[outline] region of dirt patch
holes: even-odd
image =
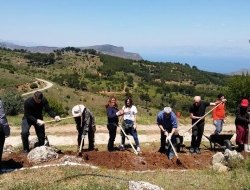
[[[127,140],[126,151],[107,152],[106,149],[109,135],[106,126],[98,126],[98,130],[96,134],[96,147],[100,150],[96,151],[89,151],[85,150],[82,154],[83,163],[103,168],[116,170],[137,171],[165,169],[176,169],[180,170],[185,169],[204,169],[210,167],[212,156],[217,152],[209,150],[210,146],[201,145],[201,154],[193,154],[189,153],[189,147],[185,147],[178,153],[179,159],[175,157],[171,160],[169,160],[166,154],[160,153],[158,151],[160,144],[159,129],[154,126],[140,126],[140,130],[145,132],[141,135],[139,131],[139,141],[140,139],[142,153],[138,155],[134,154],[133,151]],[[63,126],[46,127],[46,132],[49,136],[50,144],[55,146],[64,145],[72,145],[76,147],[76,139],[77,133],[75,129],[75,125],[69,125]],[[27,155],[22,155],[21,151],[3,154],[3,166],[8,169],[30,167],[35,166],[27,161]],[[13,146],[16,142],[20,143],[20,135],[15,137],[7,138],[5,143]],[[59,158],[60,158],[66,155],[78,156],[78,152],[70,151],[64,151],[59,154]],[[39,164],[39,165],[58,164],[58,159],[52,161]],[[119,130],[117,130],[117,135],[115,143],[117,147],[120,142],[120,137]],[[213,131],[215,126],[207,125],[207,130],[210,135]],[[227,130],[231,130],[235,127],[232,125],[231,127],[227,127]],[[31,131],[31,135],[34,135],[34,130],[32,126]],[[190,142],[190,136],[185,138]],[[203,141],[208,141],[207,139],[203,139]],[[219,152],[223,150],[215,150]],[[21,130],[17,128],[16,131]],[[84,148],[88,147],[86,144]],[[133,143],[132,136],[131,139]]]
[[[110,152],[104,151],[84,151],[81,156],[79,156],[78,152],[68,151],[61,152],[59,155],[59,158],[68,155],[82,157],[84,163],[94,166],[109,169],[117,170],[136,171],[140,171],[162,169],[202,169],[207,168],[211,166],[211,157],[216,153],[209,150],[203,149],[201,154],[190,154],[187,148],[178,153],[179,159],[175,157],[170,161],[165,153],[159,153],[156,149],[156,151],[145,150],[138,155],[134,154],[131,147],[123,151]],[[23,155],[20,150],[19,152],[5,153],[3,157],[3,164],[4,168],[10,169],[19,168],[24,168],[35,166],[27,161],[27,155]],[[47,162],[42,163],[38,165],[57,164],[58,159]]]

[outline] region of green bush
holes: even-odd
[[[58,100],[53,97],[46,97],[47,101],[48,99],[49,104],[52,109],[56,114],[56,115],[60,115],[60,116],[65,114],[66,113],[68,112],[65,110],[64,111],[63,104],[57,101]]]
[[[32,83],[31,85],[30,83],[30,88],[33,89],[38,88],[38,87],[37,83]]]
[[[4,106],[4,108],[6,115],[10,115],[12,116],[20,114],[18,113],[23,113],[23,106],[24,100],[22,96],[17,92],[19,91],[10,90],[6,90],[1,94],[1,98]]]

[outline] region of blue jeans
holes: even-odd
[[[216,128],[214,132],[214,134],[218,134],[222,131],[223,123],[225,121],[222,120],[214,120],[214,123],[216,121],[216,124],[214,124]]]
[[[124,119],[123,124],[122,126],[126,134],[126,135],[131,134],[133,136],[136,146],[139,147],[139,140],[137,135],[137,131],[135,130],[133,126],[134,122],[130,120],[125,120]],[[121,136],[122,136],[121,140],[121,144],[124,145],[125,143],[125,136],[121,130]],[[124,127],[124,123],[126,124],[130,124],[131,126],[132,127],[126,128]]]
[[[161,140],[160,138],[161,142],[161,146],[160,148],[163,152],[165,150],[166,142],[166,135],[163,134],[165,133],[161,131]],[[168,152],[168,157],[171,158],[174,156],[174,151],[170,143],[168,143],[168,149],[167,154]],[[171,138],[171,143],[172,141],[173,147],[176,143],[176,138],[174,134],[173,134]]]

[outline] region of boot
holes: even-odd
[[[249,145],[248,144],[244,144],[244,151],[246,152],[250,152],[249,149]]]
[[[29,142],[28,138],[27,138],[23,136],[21,136],[22,141],[23,145],[23,154],[27,154],[29,151]]]

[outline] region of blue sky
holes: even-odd
[[[250,59],[250,45],[249,41],[250,37],[250,0],[180,0],[176,1],[170,0],[86,0],[44,0],[40,1],[28,0],[10,0],[6,1],[2,0],[0,12],[0,41],[9,41],[18,43],[24,45],[40,45],[61,47],[72,46],[77,47],[108,44],[124,47],[125,51],[138,53],[145,59],[152,61],[173,61],[167,59],[174,56],[177,62],[179,57],[222,57],[230,57],[230,56]],[[163,60],[157,60],[157,55],[161,56]]]

